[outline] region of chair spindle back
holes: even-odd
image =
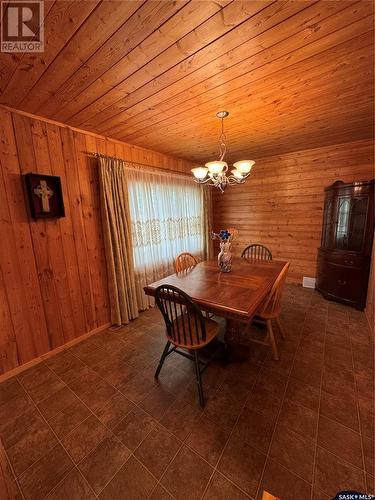
[[[278,311],[280,308],[281,299],[283,290],[285,283],[287,273],[289,269],[290,263],[286,263],[273,285],[265,301],[262,306],[260,315],[265,314],[272,314]]]
[[[262,245],[258,244],[252,244],[245,248],[242,253],[241,257],[247,260],[272,260],[272,254],[270,250],[266,247]]]
[[[165,323],[167,332],[167,336],[171,342],[177,345],[189,347],[198,347],[201,343],[206,341],[206,330],[204,317],[200,309],[188,295],[178,288],[171,285],[161,285],[155,291],[155,295],[156,303],[162,313]]]
[[[176,257],[175,262],[175,268],[176,272],[180,272],[186,269],[193,267],[198,264],[197,260],[192,254],[187,252],[183,252]]]

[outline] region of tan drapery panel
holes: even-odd
[[[211,234],[213,230],[213,222],[212,224],[213,216],[212,188],[207,185],[202,185],[203,200],[204,212],[204,220],[205,242],[205,259],[209,259],[213,258],[214,253],[213,248],[213,241],[211,237]]]
[[[101,210],[107,267],[111,317],[111,322],[116,325],[125,324],[138,316],[138,308],[135,283],[131,231],[131,225],[126,175],[123,161],[113,158],[99,157],[99,175]]]

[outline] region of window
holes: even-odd
[[[203,193],[201,187],[193,183],[191,179],[174,174],[152,173],[138,169],[127,168],[127,175],[129,194],[135,271],[138,288],[142,289],[145,285],[174,272],[173,262],[176,256],[183,251],[187,251],[201,257],[203,256],[205,240]],[[139,290],[139,299],[143,296],[142,300],[144,308],[148,306],[149,299]]]

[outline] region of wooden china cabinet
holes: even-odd
[[[318,251],[317,279],[316,286],[325,298],[342,302],[363,310],[366,304],[367,290],[374,230],[374,180],[347,184],[339,180],[325,189],[325,198],[321,246]]]

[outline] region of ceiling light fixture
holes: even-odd
[[[221,132],[219,140],[220,148],[220,155],[219,160],[207,162],[204,167],[196,167],[191,170],[194,176],[195,182],[202,184],[207,183],[219,189],[223,193],[226,186],[233,184],[242,184],[249,175],[255,162],[251,160],[242,160],[238,161],[233,164],[234,169],[231,170],[231,174],[227,176],[228,164],[224,159],[227,151],[226,144],[226,139],[224,131],[224,120],[230,113],[226,111],[219,111],[216,115],[221,121]]]

